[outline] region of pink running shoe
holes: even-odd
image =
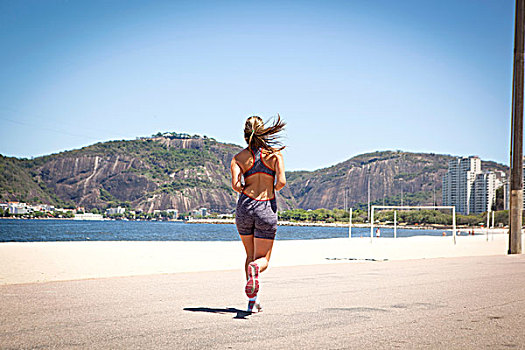
[[[245,292],[248,297],[249,298],[253,298],[257,295],[259,288],[259,283],[258,279],[259,275],[259,268],[257,264],[253,262],[249,264],[248,269],[248,280],[245,288]]]

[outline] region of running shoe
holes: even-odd
[[[259,302],[255,300],[249,300],[247,311],[247,312],[254,313],[262,312],[262,308]]]
[[[248,269],[248,280],[246,284],[245,291],[246,295],[250,298],[254,298],[257,294],[259,289],[259,279],[258,281],[259,273],[259,268],[257,264],[253,262],[249,264]]]

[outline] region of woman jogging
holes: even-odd
[[[245,291],[249,299],[248,311],[260,311],[261,307],[257,300],[257,295],[259,288],[259,274],[265,270],[268,266],[277,227],[277,209],[275,193],[284,187],[286,182],[283,157],[280,151],[285,147],[279,147],[278,134],[284,129],[285,124],[278,115],[276,122],[266,127],[261,118],[257,116],[247,118],[244,129],[244,137],[248,145],[247,148],[235,155],[231,163],[232,188],[240,194],[237,205],[236,214],[236,225],[246,251],[245,269],[247,281]]]

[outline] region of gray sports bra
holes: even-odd
[[[262,159],[261,154],[261,149],[259,148],[253,148],[249,147],[248,149],[249,149],[253,156],[254,160],[253,165],[243,174],[244,178],[246,178],[257,173],[264,173],[269,175],[273,177],[275,177],[275,170],[273,170],[266,165]]]

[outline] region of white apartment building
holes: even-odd
[[[472,197],[471,191],[477,174],[481,172],[481,160],[477,157],[474,156],[470,157],[457,158],[449,161],[449,168],[443,179],[443,204],[447,206],[455,206],[458,213],[467,214],[471,212],[470,204]]]
[[[467,215],[473,213],[478,213],[486,211],[491,208],[495,198],[496,177],[493,172],[485,173],[481,172],[481,160],[475,156],[457,158],[449,161],[449,168],[443,179],[442,193],[443,197],[443,205],[450,206],[455,206],[458,213]]]
[[[473,188],[473,202],[471,203],[472,213],[480,213],[485,212],[492,209],[492,205],[494,204],[496,196],[496,175],[492,172],[484,172],[486,173],[477,174],[476,180],[474,181]]]
[[[207,208],[203,208],[205,207],[202,208],[193,210],[192,213],[193,216],[199,216],[206,217],[207,215]]]
[[[28,209],[33,212],[38,212],[36,211],[43,212],[50,212],[55,211],[55,207],[51,205],[43,204],[39,204],[37,205],[31,205],[27,206]]]
[[[173,213],[173,217],[176,218],[177,218],[178,214],[178,210],[176,209],[161,209],[157,210],[154,210],[153,213],[155,215],[160,214],[164,212],[168,214]]]
[[[110,208],[106,209],[106,215],[123,214],[124,214],[126,209],[119,206],[120,207],[114,208]]]
[[[31,211],[29,209],[27,204],[25,203],[13,202],[9,202],[8,205],[8,210],[10,214],[29,214]]]

